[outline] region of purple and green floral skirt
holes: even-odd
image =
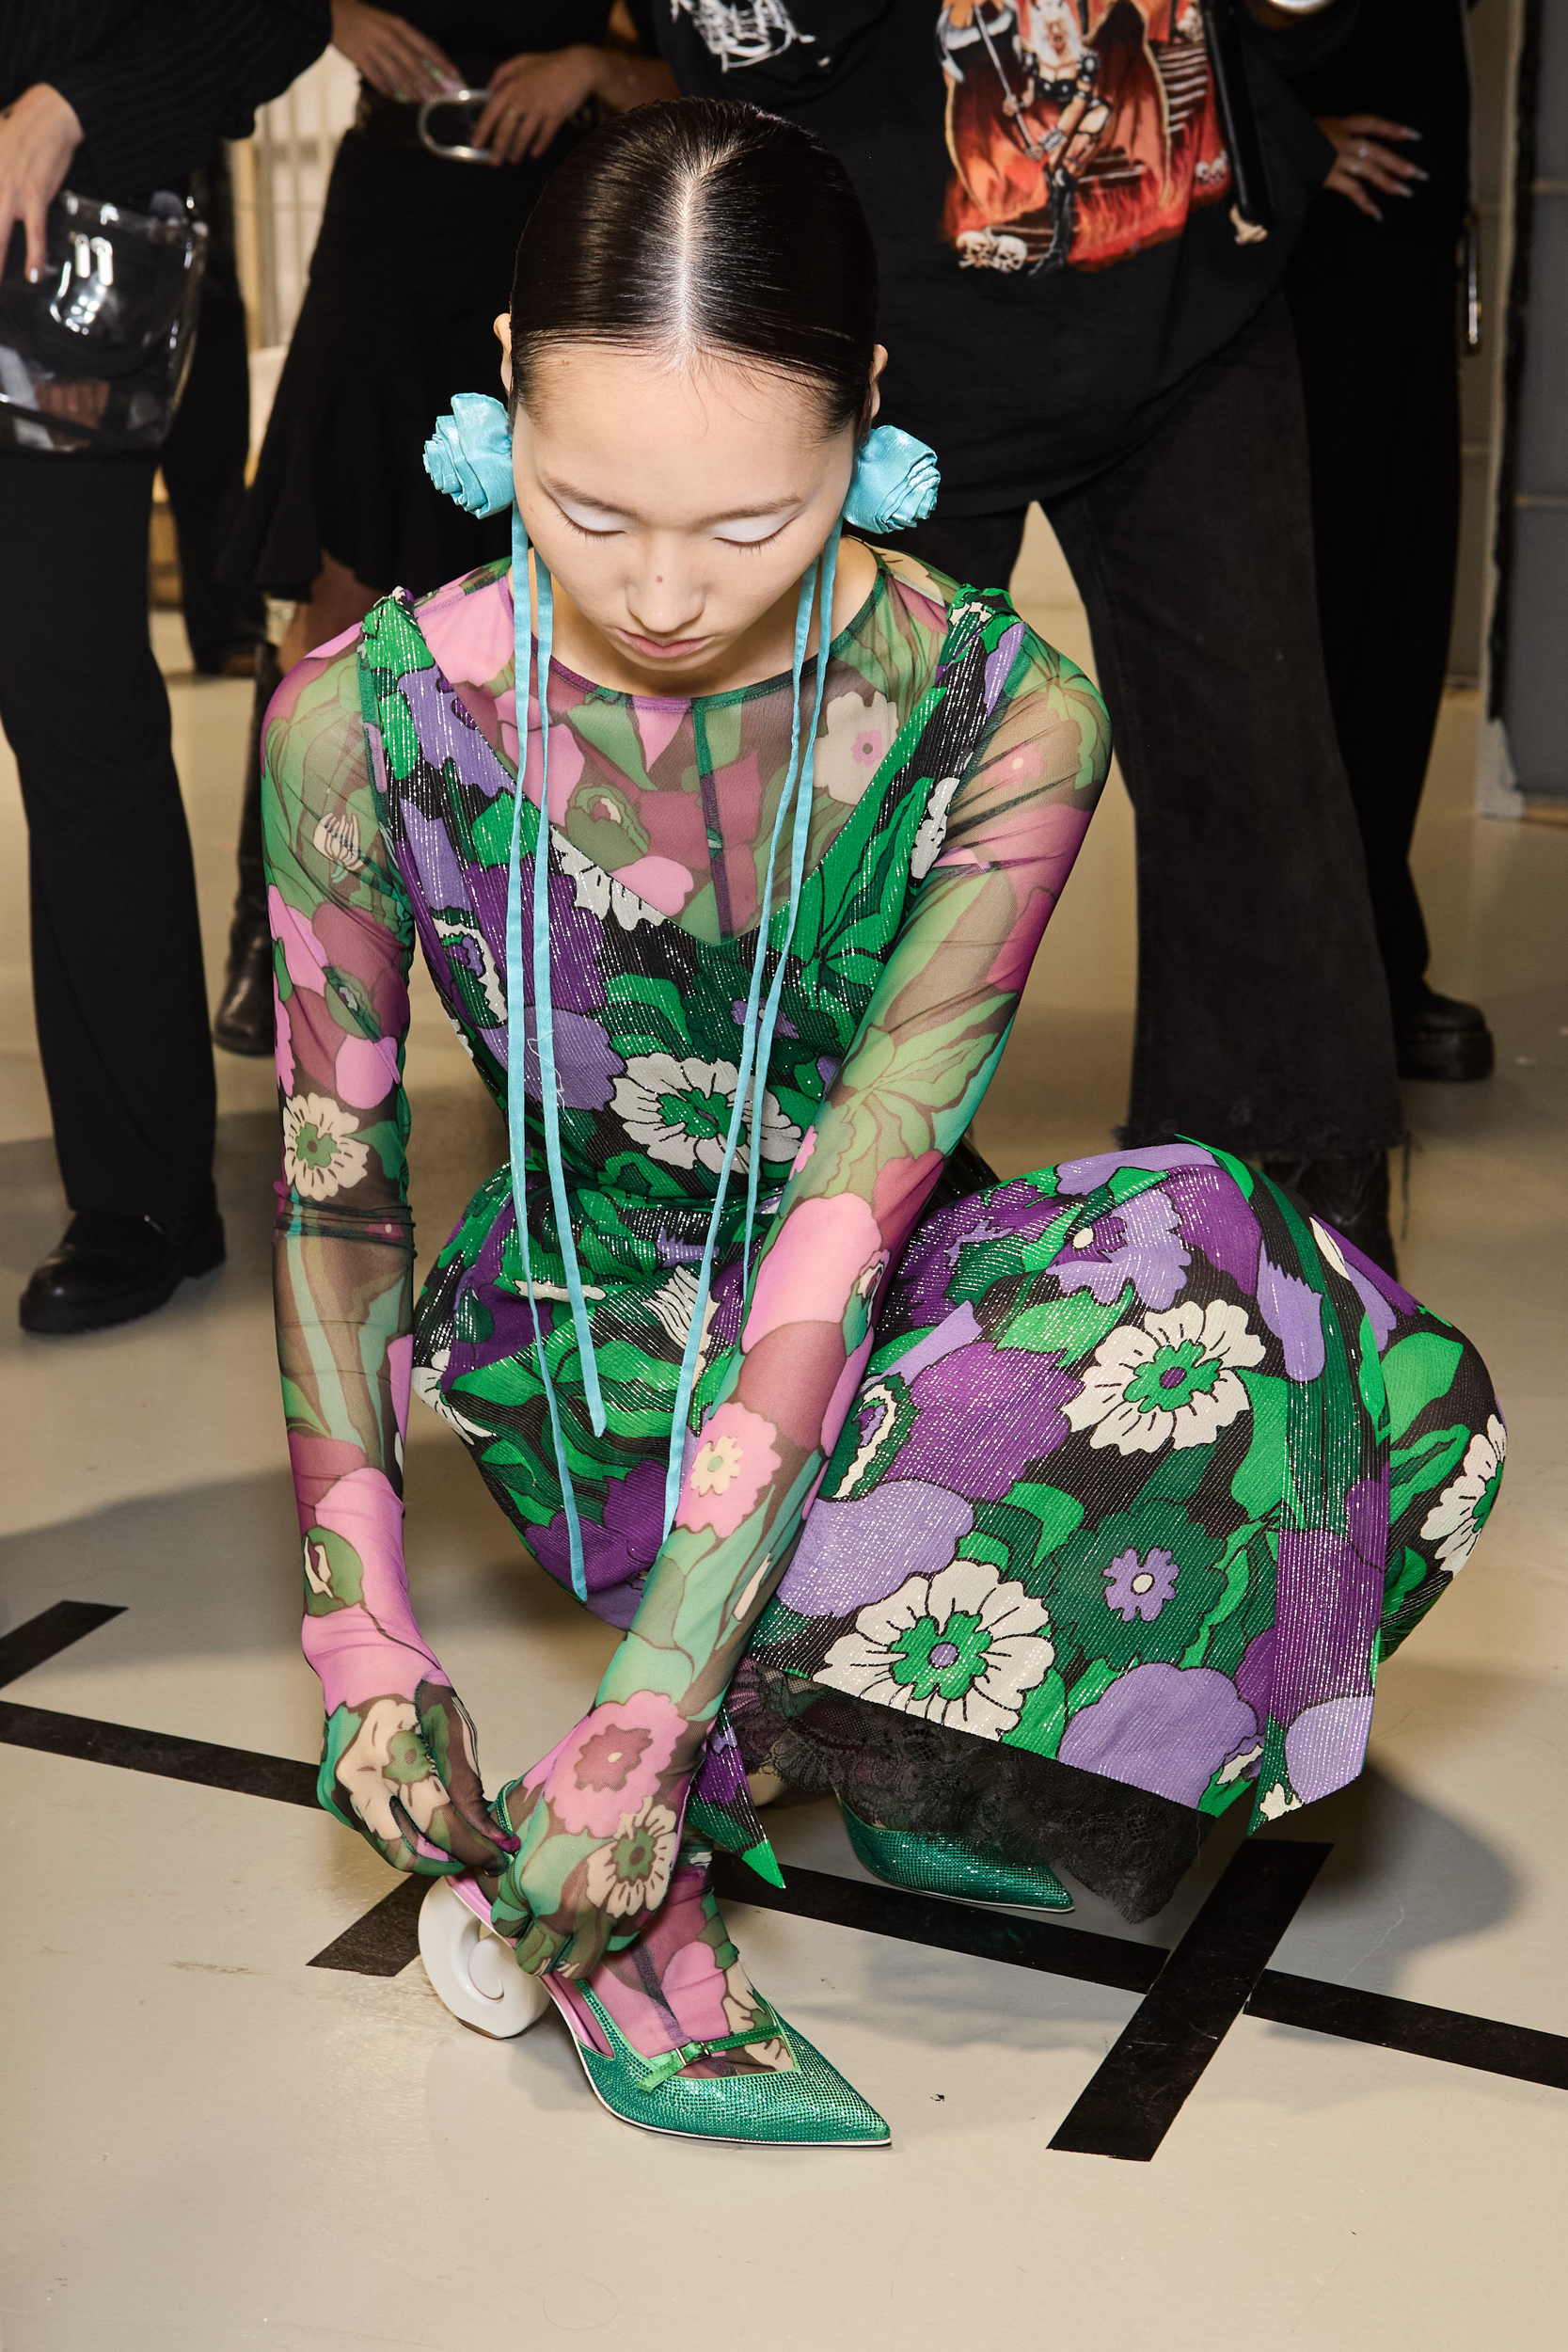
[[[1362,1769],[1378,1668],[1464,1566],[1495,1502],[1507,1440],[1484,1364],[1466,1341],[1240,1160],[1191,1143],[1081,1159],[928,1210],[884,1295],[877,1349],[789,1565],[730,1693],[729,1717],[695,1794],[711,1824],[741,1762],[838,1795],[882,1826],[954,1834],[1066,1867],[1136,1918],[1159,1907],[1194,1854],[1207,1820],[1245,1800],[1256,1826],[1341,1788]],[[650,1431],[647,1466],[596,1492],[578,1474],[599,1613],[626,1624],[657,1542],[664,1438]],[[525,1529],[538,1558],[564,1580],[556,1521]],[[717,1289],[721,1345],[739,1310],[736,1265]]]

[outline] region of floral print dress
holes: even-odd
[[[744,1184],[727,1201],[672,1533],[660,1542],[675,1388],[734,1093],[752,959],[777,969],[786,910],[758,904],[768,837],[790,755],[790,679],[690,700],[631,698],[551,668],[548,851],[553,1019],[562,1145],[607,1427],[592,1429],[536,1119],[525,1183],[535,1301],[583,1534],[588,1605],[626,1635],[595,1715],[539,1768],[562,1830],[623,1839],[580,1862],[595,1899],[631,1917],[669,1883],[678,1814],[771,1868],[741,1772],[766,1760],[892,1827],[955,1829],[1067,1865],[1137,1915],[1164,1898],[1204,1820],[1244,1794],[1270,1819],[1341,1785],[1361,1768],[1377,1665],[1462,1567],[1495,1495],[1505,1439],[1483,1369],[1468,1345],[1244,1164],[1194,1142],[1105,1154],[998,1184],[963,1145],[1109,763],[1106,720],[1092,687],[991,595],[880,558],[874,593],[829,649],[805,882],[762,1101],[758,1226],[744,1262]],[[540,1565],[568,1581],[566,1518],[505,1166],[479,1189],[413,1308],[402,1061],[415,941],[484,1086],[503,1104],[509,1082],[503,911],[519,759],[510,575],[492,566],[417,605],[397,596],[289,676],[268,716],[266,801],[284,1142],[276,1247],[279,1344],[305,1550],[308,1650],[327,1692],[326,1797],[418,1868],[430,1756],[392,1653],[445,1684],[409,1611],[401,1548],[402,1433],[411,1391],[449,1420]],[[537,707],[521,780],[524,857],[541,822]],[[678,1789],[670,1764],[687,1724],[702,1739]],[[530,1021],[524,1092],[538,1103]]]

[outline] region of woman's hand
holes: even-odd
[[[416,103],[444,90],[461,87],[461,75],[436,41],[395,15],[368,5],[366,0],[331,0],[332,43],[380,94],[402,103]]]
[[[3,267],[14,224],[21,222],[25,235],[25,271],[30,281],[37,283],[46,263],[46,214],[64,181],[82,134],[81,123],[70,103],[48,84],[36,84],[22,93],[0,116],[0,263]]]
[[[517,1841],[498,1832],[485,1806],[472,1721],[451,1685],[420,1680],[411,1697],[390,1691],[353,1705],[340,1704],[327,1720],[318,1793],[323,1805],[363,1835],[394,1868],[438,1876],[460,1867],[492,1874],[503,1868]]]
[[[494,163],[503,165],[544,155],[571,117],[596,92],[604,53],[584,43],[552,53],[519,55],[503,62],[490,76],[491,100],[476,125],[470,143],[489,150]]]
[[[493,1811],[520,1843],[493,1902],[493,1922],[499,1932],[516,1939],[517,1963],[531,1974],[556,1968],[565,1977],[583,1978],[595,1966],[612,1939],[626,1942],[663,1900],[674,1865],[689,1783],[705,1727],[693,1727],[670,1699],[656,1691],[641,1691],[623,1700],[602,1701],[525,1778],[503,1788]]]
[[[1420,132],[1370,114],[1358,114],[1344,118],[1319,118],[1319,126],[1335,147],[1336,158],[1323,185],[1346,198],[1368,216],[1381,222],[1385,215],[1367,189],[1372,186],[1386,194],[1408,198],[1414,193],[1409,183],[1425,181],[1429,174],[1379,141],[1418,141]]]

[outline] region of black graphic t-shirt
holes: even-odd
[[[882,415],[932,444],[942,464],[945,513],[995,512],[1073,486],[1137,443],[1178,399],[1196,369],[1246,324],[1280,281],[1291,240],[1333,156],[1309,116],[1275,72],[1272,57],[1313,63],[1354,20],[1359,0],[1344,0],[1298,32],[1244,36],[1277,223],[1264,242],[1239,244],[1230,215],[1236,190],[1221,132],[1199,0],[643,0],[641,12],[686,92],[747,101],[800,120],[838,153],[852,175],[877,237],[882,278],[881,337],[891,352]]]

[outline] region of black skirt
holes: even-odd
[[[565,132],[544,158],[500,168],[448,162],[423,151],[379,146],[352,130],[340,144],[304,301],[279,380],[253,485],[225,558],[225,576],[281,597],[307,597],[325,552],[370,588],[426,592],[510,549],[509,517],[477,521],[434,489],[422,469],[423,443],[457,391],[502,394],[494,318],[508,308],[517,239],[541,186],[577,137]]]

